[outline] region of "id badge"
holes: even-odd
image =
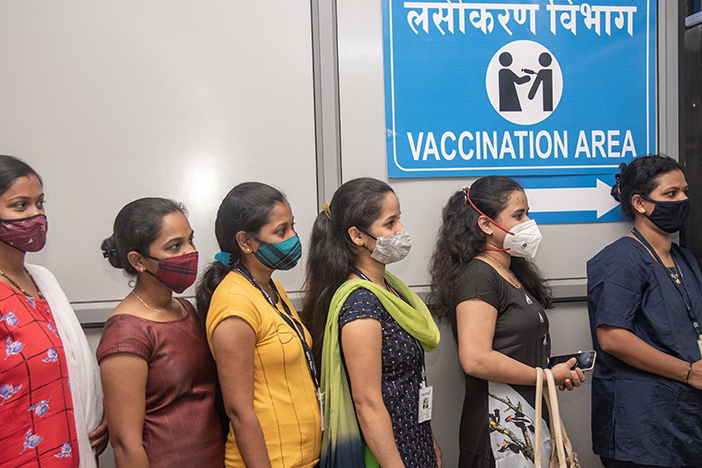
[[[700,353],[701,357],[702,355],[702,339],[699,339],[698,337],[697,343]]]
[[[323,433],[325,429],[325,400],[324,402],[325,395],[321,390],[317,390],[317,397],[320,407],[321,429]]]
[[[432,416],[433,396],[433,386],[428,386],[419,388],[418,417],[418,423],[422,423],[431,420]]]

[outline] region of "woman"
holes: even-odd
[[[25,163],[11,156],[0,156],[0,298],[0,340],[5,346],[0,368],[0,466],[46,466],[97,467],[96,458],[107,445],[107,427],[102,423],[103,411],[98,368],[86,338],[68,300],[53,275],[43,267],[25,264],[25,253],[40,251],[46,243],[47,227],[42,180],[36,172]]]
[[[313,228],[306,284],[305,310],[314,332],[317,359],[322,368],[322,390],[325,394],[325,428],[321,467],[364,467],[363,438],[366,444],[366,466],[402,467],[407,466],[435,467],[441,465],[441,450],[433,437],[430,423],[432,394],[426,380],[424,350],[434,351],[440,339],[439,331],[426,306],[410,288],[386,270],[386,265],[403,259],[410,252],[410,239],[400,220],[400,203],[394,192],[386,183],[370,178],[359,178],[345,183],[335,193],[331,202],[317,218]]]
[[[629,166],[623,165],[612,193],[625,215],[634,222],[632,232],[606,247],[588,262],[588,305],[592,337],[598,357],[592,383],[592,419],[593,451],[600,456],[605,467],[676,466],[702,466],[702,368],[700,342],[702,338],[699,322],[702,317],[702,279],[696,260],[689,251],[672,242],[671,235],[684,226],[690,206],[686,193],[688,186],[682,170],[677,162],[663,155],[636,158]]]
[[[314,467],[319,459],[321,426],[316,369],[310,353],[311,340],[283,287],[271,277],[275,271],[293,269],[301,255],[301,243],[295,230],[292,210],[284,195],[276,189],[262,183],[248,182],[234,187],[222,201],[217,214],[215,233],[221,251],[205,273],[197,290],[198,309],[205,318],[205,326],[210,347],[215,358],[230,428],[226,445],[225,462],[226,467]]]
[[[437,243],[431,261],[432,299],[437,317],[449,319],[458,343],[459,360],[466,375],[466,391],[459,435],[460,454],[459,467],[533,467],[535,424],[542,424],[544,460],[549,461],[550,447],[546,413],[543,422],[535,422],[535,401],[536,367],[547,367],[551,347],[548,319],[543,309],[552,306],[551,291],[530,259],[534,256],[541,240],[541,235],[534,221],[528,218],[529,207],[525,193],[518,183],[507,177],[491,176],[478,179],[472,186],[455,193],[444,207]],[[581,385],[584,375],[580,369],[570,370],[576,361],[572,360],[553,367],[556,383],[569,389]]]
[[[112,235],[102,243],[103,253],[113,267],[120,269],[135,279],[134,287],[113,312],[107,322],[97,353],[101,369],[107,419],[117,467],[167,467],[176,466],[221,467],[223,462],[223,437],[216,407],[217,379],[215,365],[211,357],[194,308],[187,300],[173,298],[173,293],[181,293],[195,282],[199,255],[193,244],[193,233],[182,205],[163,198],[142,198],[127,204],[116,217]]]

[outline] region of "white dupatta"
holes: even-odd
[[[53,274],[42,266],[26,264],[26,268],[33,278],[49,305],[61,339],[66,358],[73,404],[81,468],[97,468],[95,454],[90,445],[88,434],[100,425],[103,417],[103,396],[100,379],[99,367],[85,335],[68,299]]]

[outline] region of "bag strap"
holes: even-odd
[[[543,395],[543,369],[536,367],[537,378],[536,385],[535,408],[536,413],[534,422],[535,428],[535,445],[534,464],[536,468],[541,468],[542,464],[542,423],[541,425],[542,417]]]
[[[548,387],[548,391],[550,407],[549,408],[551,418],[551,436],[555,441],[559,465],[561,467],[567,467],[566,458],[564,447],[561,420],[559,408],[557,392],[554,378],[551,369],[544,369],[546,376]]]

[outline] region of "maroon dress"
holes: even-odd
[[[208,347],[206,339],[197,322],[195,311],[189,302],[180,300],[189,314],[184,319],[168,322],[157,322],[126,314],[115,315],[108,320],[97,352],[98,362],[115,353],[130,353],[141,357],[148,363],[148,373],[146,385],[145,416],[143,430],[143,443],[151,467],[222,467],[224,459],[224,449],[222,429],[216,404],[217,386],[216,366]]]

